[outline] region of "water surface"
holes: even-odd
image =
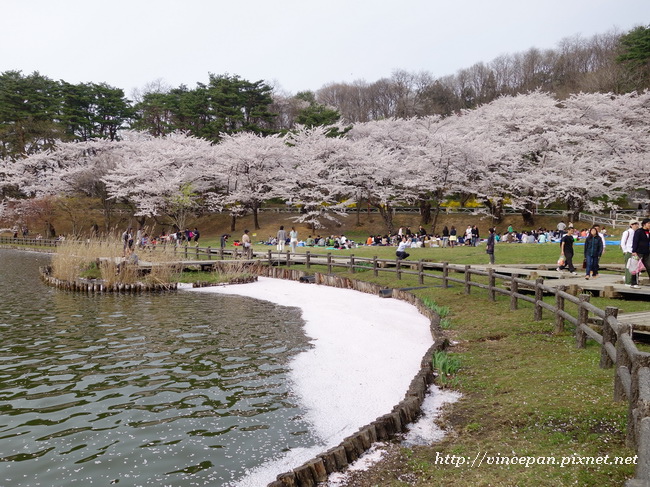
[[[80,295],[48,288],[38,280],[37,267],[48,263],[49,256],[0,249],[0,485],[23,486],[118,485],[222,486],[279,452],[316,443],[286,382],[289,359],[309,346],[302,329],[300,310],[243,297],[181,292],[138,295]]]

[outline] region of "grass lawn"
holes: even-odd
[[[600,347],[590,340],[585,350],[576,348],[572,325],[567,324],[565,333],[554,334],[554,317],[545,311],[542,321],[533,321],[533,305],[520,301],[520,310],[510,311],[508,297],[498,297],[495,303],[488,299],[487,292],[473,288],[471,296],[465,295],[463,285],[456,284],[447,289],[434,286],[413,291],[428,301],[449,308],[450,329],[445,330],[453,344],[448,351],[459,356],[462,364],[457,376],[462,399],[446,409],[442,422],[449,432],[443,442],[427,447],[401,448],[367,472],[355,475],[348,485],[358,487],[387,486],[426,486],[457,485],[496,486],[621,485],[634,475],[634,465],[579,464],[583,457],[633,457],[635,452],[625,446],[627,403],[613,402],[613,369],[599,369]],[[559,254],[557,244],[530,245],[514,244],[499,244],[496,251],[497,263],[553,263]],[[409,260],[418,259],[466,264],[487,263],[484,247],[451,249],[414,249]],[[396,287],[419,286],[415,277],[405,276],[399,281],[387,274],[375,278],[371,272],[346,273],[336,269],[337,274]],[[600,307],[611,305],[629,311],[648,310],[648,302],[593,298],[591,302]],[[472,467],[442,462],[446,455],[473,459],[484,454],[501,462]],[[330,252],[338,254],[351,253],[358,256],[392,257],[393,248],[371,248]],[[504,457],[540,457],[544,463],[528,466],[504,464]],[[623,263],[619,247],[609,247],[603,257],[604,262]],[[576,257],[582,257],[579,246]],[[576,312],[567,304],[567,311]]]

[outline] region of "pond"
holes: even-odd
[[[117,485],[226,486],[282,451],[317,444],[287,381],[289,360],[310,347],[299,310],[245,297],[184,292],[140,295],[88,295],[68,293],[44,286],[38,278],[38,266],[49,263],[46,255],[0,249],[0,457],[1,463],[0,485],[23,486]]]

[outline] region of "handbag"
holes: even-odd
[[[639,259],[638,262],[637,268],[637,272],[635,273],[639,274],[644,271],[646,270],[645,265],[644,265],[642,260]]]
[[[558,266],[562,267],[563,266],[565,265],[565,256],[561,254],[557,261]]]
[[[582,269],[586,269],[587,265],[587,261],[586,259],[587,258],[583,259],[582,265]]]
[[[640,261],[637,256],[633,256],[628,259],[626,266],[626,269],[632,274],[634,275],[638,273],[638,265]]]

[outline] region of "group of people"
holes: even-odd
[[[495,244],[500,241],[530,243],[539,242],[560,241],[560,255],[557,271],[567,270],[574,275],[578,275],[573,261],[575,254],[574,243],[580,239],[584,239],[584,259],[585,279],[594,279],[598,277],[600,259],[606,247],[606,231],[596,224],[587,230],[577,231],[570,222],[567,226],[562,220],[553,233],[544,229],[519,234],[510,226],[502,236],[497,233],[495,228],[490,228],[486,243],[486,251],[492,265],[495,261],[494,256]],[[402,227],[393,235],[370,235],[364,244],[368,246],[396,246],[396,256],[399,260],[409,258],[408,249],[422,247],[454,247],[458,245],[477,246],[480,241],[480,234],[476,225],[469,225],[461,236],[454,226],[443,228],[442,235],[429,235],[421,225],[415,233],[408,227]],[[625,275],[625,285],[634,288],[639,288],[639,276],[643,269],[650,275],[650,218],[641,220],[630,220],[628,229],[622,235],[620,245],[623,252],[626,266]],[[287,244],[294,254],[298,246],[350,249],[358,245],[344,235],[324,237],[310,235],[305,241],[299,240],[297,231],[294,226],[288,231],[281,225],[276,236],[270,236],[264,244],[275,245],[279,252],[283,252]],[[198,246],[200,234],[198,229],[173,232],[169,234],[163,233],[158,237],[152,237],[140,230],[134,235],[131,226],[122,235],[125,256],[130,254],[136,246],[143,249],[161,243],[187,244],[192,241]],[[240,241],[233,242],[244,247],[246,255],[252,257],[252,244],[249,230],[245,230]],[[221,248],[226,247],[230,234],[223,234],[220,240]]]
[[[650,219],[646,218],[640,221],[634,219],[629,222],[629,228],[622,234],[620,245],[624,255],[625,267],[625,285],[634,288],[639,288],[639,276],[644,268],[650,278]]]
[[[200,235],[198,228],[191,230],[187,228],[183,231],[167,233],[163,231],[159,236],[153,236],[146,232],[142,229],[138,229],[134,235],[133,227],[128,227],[122,234],[121,239],[123,246],[123,251],[124,255],[132,253],[136,247],[140,249],[148,249],[160,244],[187,245],[191,242],[198,246]]]
[[[336,235],[324,236],[318,235],[314,236],[310,235],[304,240],[299,239],[297,230],[293,226],[289,232],[285,230],[284,226],[280,226],[276,236],[269,236],[266,241],[262,242],[265,245],[275,246],[279,252],[284,252],[286,247],[289,246],[292,252],[296,252],[296,247],[326,247],[338,249],[350,249],[358,246],[355,242],[344,235]]]
[[[601,233],[599,225],[595,225],[590,228],[584,242],[584,259],[585,279],[597,278],[599,273],[599,261],[606,247],[605,235]],[[558,271],[562,271],[566,269],[573,275],[577,275],[576,269],[573,260],[575,254],[573,245],[576,240],[576,230],[572,227],[568,227],[567,231],[562,237],[560,241],[560,255]]]
[[[621,236],[620,246],[623,252],[625,265],[625,285],[632,288],[639,288],[639,276],[644,269],[650,278],[650,219],[646,218],[640,222],[634,219],[629,222],[629,227]],[[589,230],[584,240],[584,257],[583,266],[585,270],[585,279],[593,279],[598,278],[600,260],[606,248],[606,234],[600,230],[599,225],[594,225]],[[578,232],[572,227],[568,227],[560,242],[561,250],[558,271],[562,271],[566,269],[573,274],[577,275],[576,269],[573,260],[575,254],[573,244],[577,239]]]

